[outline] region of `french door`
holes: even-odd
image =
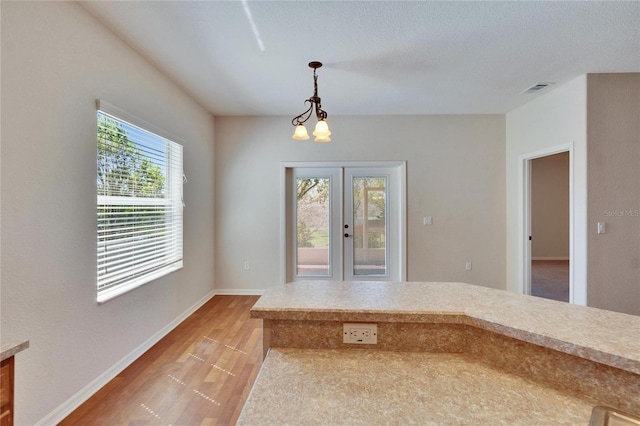
[[[284,219],[285,239],[284,261],[285,282],[312,279],[341,281],[364,280],[389,281],[401,281],[405,279],[404,225],[404,186],[405,166],[403,162],[383,163],[287,163],[284,168],[285,192]]]

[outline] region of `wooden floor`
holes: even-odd
[[[531,295],[560,301],[569,302],[569,261],[563,260],[533,260],[531,272]]]
[[[262,352],[262,338],[261,319],[249,319],[249,310],[257,300],[259,296],[215,296],[65,419],[60,425],[233,425],[236,421],[261,366]]]

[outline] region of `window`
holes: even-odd
[[[126,114],[101,102],[97,112],[97,288],[98,302],[103,302],[182,267],[183,253],[182,146],[132,123],[143,123],[128,117],[129,122],[119,118]]]

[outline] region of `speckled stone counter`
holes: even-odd
[[[588,425],[593,403],[487,366],[466,355],[460,354],[440,354],[417,352],[396,352],[373,350],[336,350],[273,348],[266,359],[257,381],[238,421],[237,425],[378,425],[382,424],[403,425]]]
[[[309,281],[292,283],[268,290],[251,310],[252,317],[267,319],[288,320],[388,322],[395,323],[456,323],[469,325],[629,371],[640,374],[640,317],[590,308],[461,283],[441,283],[337,282]]]
[[[29,346],[29,342],[20,340],[2,340],[0,343],[0,361],[3,361],[28,348]]]
[[[330,349],[349,349],[464,354],[474,358],[488,367],[496,368],[547,387],[640,415],[640,317],[589,308],[460,283],[310,282],[293,283],[268,290],[251,310],[252,317],[263,319],[265,351],[269,348]],[[366,347],[342,343],[342,322],[375,322],[378,326],[378,344]]]

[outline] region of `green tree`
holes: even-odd
[[[355,179],[353,189],[354,209],[362,216],[366,215],[368,219],[384,219],[386,211],[386,178],[367,177]],[[368,208],[368,212],[362,212],[361,208],[364,202],[364,197],[367,197]]]
[[[157,198],[163,197],[165,185],[165,176],[161,168],[143,155],[138,147],[128,138],[128,134],[121,124],[115,120],[101,114],[98,119],[98,127],[97,140],[98,144],[97,175],[98,194],[106,196],[150,197]]]
[[[327,178],[298,178],[297,181],[297,199],[301,200],[310,192],[314,193],[315,197],[314,197],[317,201],[322,202],[327,199],[329,187],[329,182]]]
[[[298,222],[297,233],[297,247],[313,247],[313,244],[311,242],[312,233],[309,229],[304,221]]]
[[[298,247],[309,247],[326,246],[328,243],[327,231],[329,186],[330,180],[326,177],[318,178],[314,177],[297,178],[297,235]]]
[[[101,203],[98,210],[99,232],[102,241],[116,241],[128,237],[133,224],[138,228],[136,232],[137,237],[159,238],[159,233],[157,225],[165,222],[166,212],[151,205],[141,206],[134,198],[163,198],[165,190],[165,174],[162,168],[144,155],[139,147],[130,140],[126,128],[116,120],[99,113],[97,139],[98,146],[97,165],[97,191],[99,196],[114,197],[131,197],[131,203],[124,205],[120,203],[111,204],[108,198]]]

